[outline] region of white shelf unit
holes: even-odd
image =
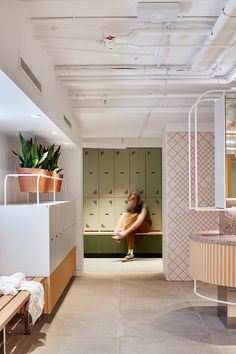
[[[0,206],[0,267],[1,275],[9,275],[15,272],[22,272],[27,275],[49,277],[55,270],[69,253],[76,246],[76,225],[75,206],[73,202],[66,201],[64,202],[57,202],[36,204],[12,205]]]

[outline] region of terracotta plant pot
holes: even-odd
[[[55,184],[55,192],[60,192],[62,184],[62,180],[55,180],[55,183],[53,178],[52,177],[49,181],[46,192],[54,192],[54,182]],[[53,171],[49,171],[48,174],[50,176],[61,178],[63,178],[63,174],[59,174]]]
[[[62,181],[63,180],[57,180],[57,186],[56,191],[59,192],[61,191]],[[59,176],[57,177],[62,178],[63,178],[63,174],[58,174]]]
[[[18,176],[19,184],[21,192],[26,192],[37,193],[37,177],[35,176],[20,176],[19,178]],[[16,171],[17,171],[18,174],[37,174],[48,175],[48,170],[35,168],[29,168],[17,167]],[[39,192],[46,192],[47,186],[49,182],[49,178],[40,177],[39,182]]]

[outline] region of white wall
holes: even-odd
[[[13,138],[2,134],[0,134],[0,204],[3,204],[4,200],[4,180],[6,175],[10,173],[16,173],[16,167],[17,163],[16,162],[17,158],[14,157],[12,150],[18,150],[18,139]],[[7,191],[8,203],[15,203],[22,202],[26,201],[26,195],[19,192],[18,181],[15,179],[11,179],[7,185]]]
[[[64,149],[61,156],[60,163],[60,167],[62,167],[66,185],[66,193],[68,200],[75,200],[76,204],[77,226],[77,246],[76,244],[77,252],[77,260],[76,275],[80,275],[83,270],[84,257],[83,234],[83,166],[83,153],[82,149]]]
[[[0,34],[1,32],[0,41],[1,54],[0,57],[0,67],[33,101],[73,142],[79,146],[81,137],[77,123],[73,118],[67,95],[60,81],[57,79],[52,61],[47,52],[40,47],[39,41],[35,38],[33,26],[31,22],[24,3],[18,0],[0,0]],[[43,88],[41,93],[36,89],[34,85],[19,67],[19,55],[21,56],[41,83]],[[64,121],[64,113],[72,123],[72,130],[67,126]]]

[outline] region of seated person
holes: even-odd
[[[111,237],[117,242],[120,242],[121,239],[127,238],[128,251],[126,257],[121,261],[126,262],[134,259],[134,240],[136,232],[149,232],[150,230],[151,222],[148,211],[146,205],[142,202],[140,202],[140,195],[138,191],[134,191],[129,195],[128,200],[128,206],[125,212],[121,215],[119,219],[116,227],[114,231],[114,236]]]

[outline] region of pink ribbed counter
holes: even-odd
[[[192,279],[199,280],[211,284],[229,287],[236,287],[236,235],[222,235],[215,231],[208,231],[210,232],[195,233],[190,236],[190,275]]]

